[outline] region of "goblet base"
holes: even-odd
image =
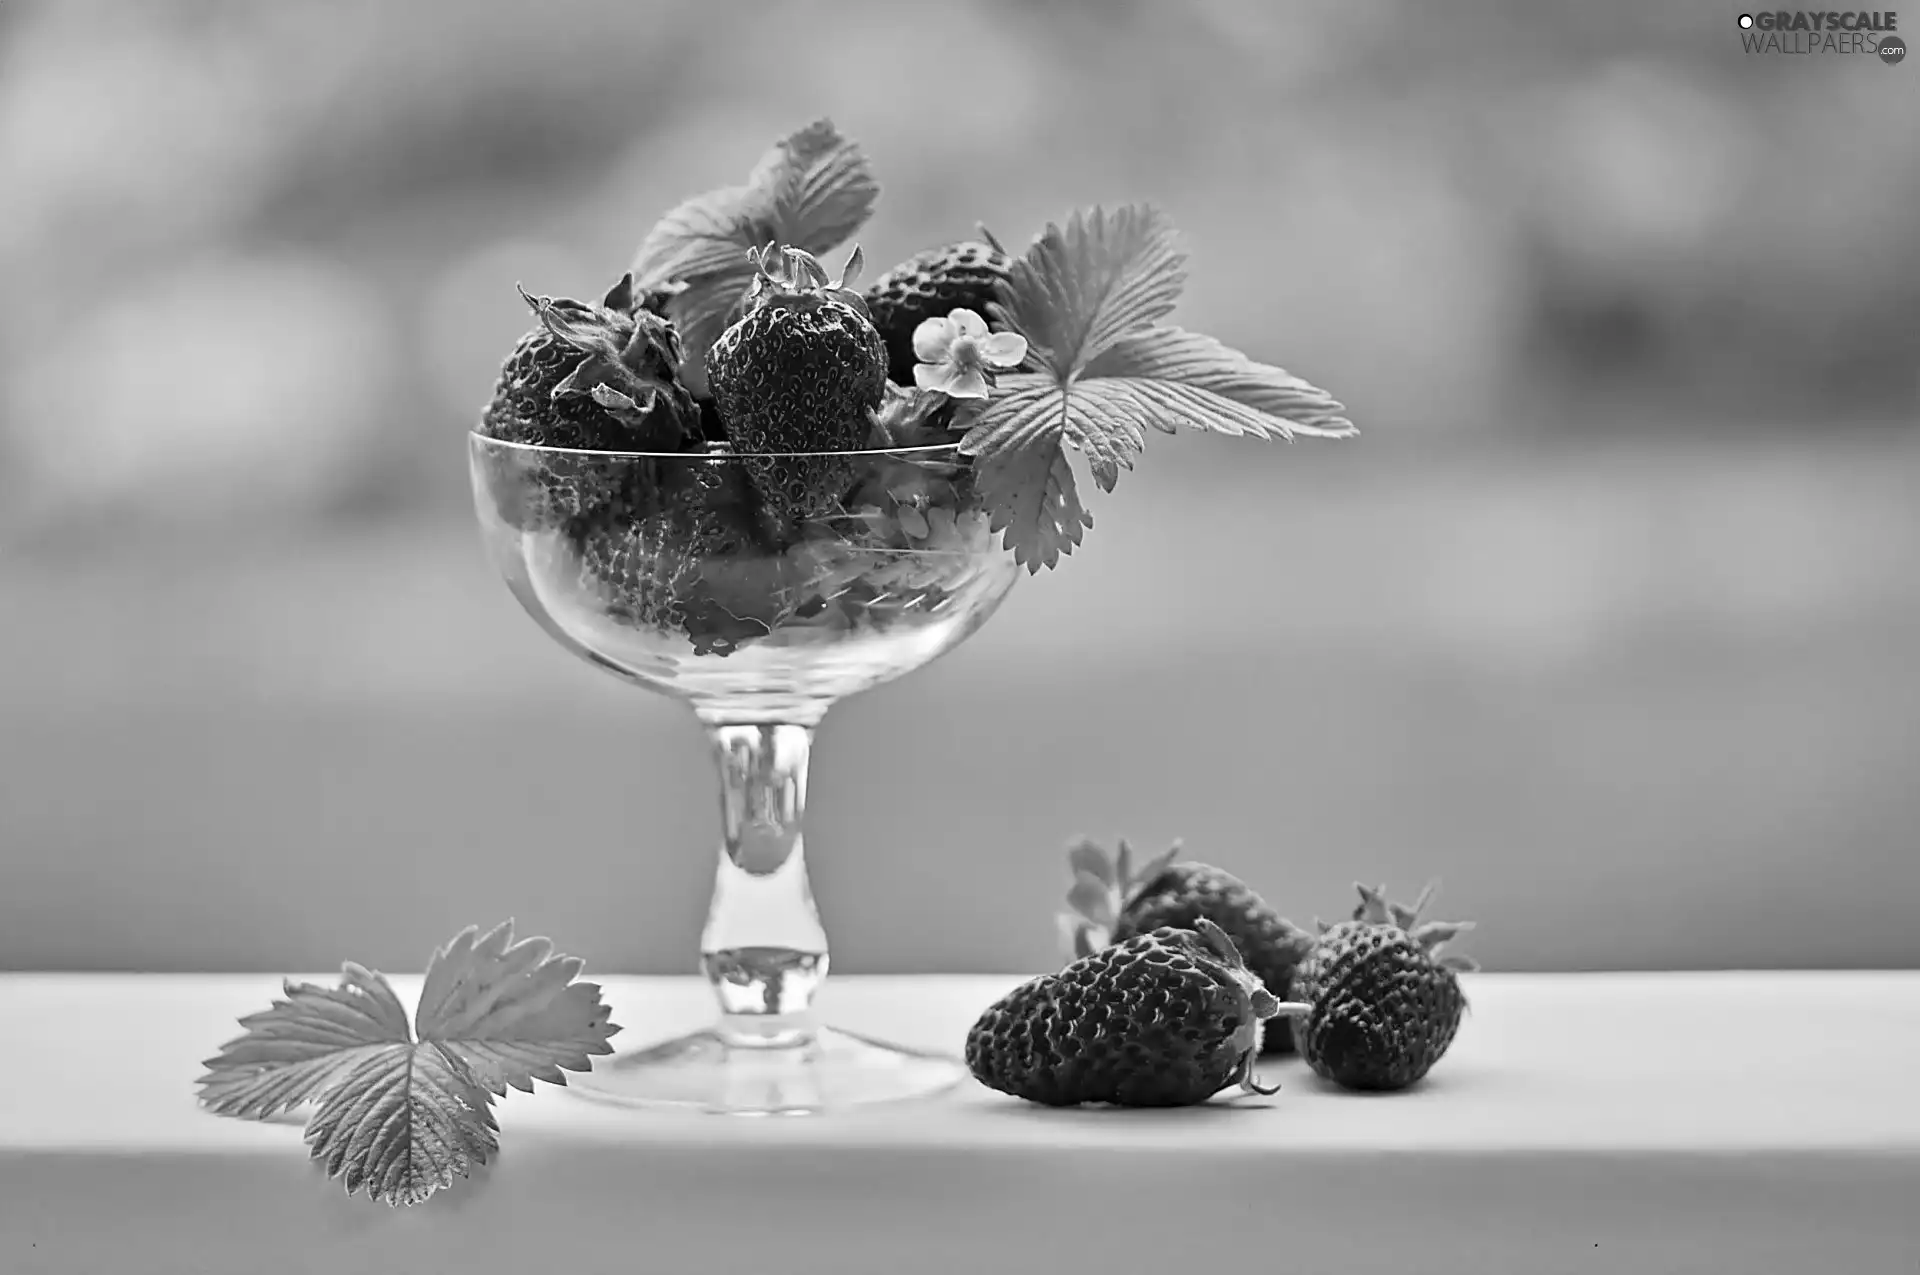
[[[591,1073],[569,1078],[568,1090],[591,1100],[633,1107],[674,1109],[736,1115],[817,1115],[864,1105],[933,1096],[952,1088],[968,1074],[962,1060],[885,1043],[829,1027],[746,1035],[714,1027],[680,1036],[647,1048],[596,1058]]]

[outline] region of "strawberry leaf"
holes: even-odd
[[[775,241],[817,255],[844,243],[867,221],[880,191],[863,150],[840,134],[830,120],[822,118],[793,133],[761,157],[747,184],[770,210]]]
[[[1089,363],[1084,378],[1112,378],[1151,383],[1138,389],[1152,407],[1150,423],[1169,434],[1180,425],[1220,433],[1284,439],[1299,434],[1338,438],[1352,436],[1356,431],[1344,414],[1345,408],[1328,393],[1276,367],[1262,364],[1208,336],[1170,325],[1157,325],[1125,334]]]
[[[362,1190],[390,1205],[415,1204],[488,1162],[499,1145],[488,1093],[470,1080],[457,1062],[432,1043],[393,1043],[360,1059],[325,1096],[305,1131],[312,1158],[323,1162],[329,1176],[342,1179],[349,1195]]]
[[[491,1097],[512,1087],[530,1091],[535,1078],[565,1084],[562,1069],[586,1070],[592,1055],[611,1053],[609,1038],[621,1029],[611,1024],[597,984],[573,982],[583,966],[577,959],[555,955],[547,939],[514,941],[509,921],[483,935],[473,926],[433,954],[413,1026],[384,976],[349,961],[338,989],[286,983],[286,999],[240,1021],[248,1033],[226,1044],[197,1082],[202,1103],[217,1114],[261,1119],[310,1101],[318,1104],[305,1135],[314,1155],[353,1192],[362,1190],[391,1204],[415,1204],[488,1161],[498,1145]]]
[[[612,1053],[609,1037],[617,1032],[596,983],[574,983],[584,964],[576,958],[554,955],[550,941],[532,937],[513,944],[510,921],[477,938],[478,927],[470,927],[436,953],[428,969],[415,1019],[419,1039],[437,1043],[478,1085],[500,1096],[511,1086],[531,1093],[534,1079],[565,1085],[564,1069],[583,1071],[591,1067],[590,1056]]]
[[[1079,504],[1062,445],[1070,445],[1087,456],[1097,484],[1109,491],[1145,441],[1139,413],[1115,415],[1110,404],[1082,401],[1080,376],[1087,365],[1132,331],[1154,324],[1173,308],[1184,282],[1184,262],[1167,217],[1149,206],[1133,205],[1074,214],[1064,227],[1052,224],[1012,266],[998,300],[989,307],[997,319],[1029,340],[1028,372],[1002,376],[989,403],[962,441],[961,452],[977,457],[996,530],[1005,529],[1005,544],[1029,570],[1054,565],[1079,542],[1092,521]]]
[[[993,503],[993,518],[1021,563],[1054,566],[1092,524],[1072,492],[1070,467],[1052,463],[1065,446],[1083,453],[1100,489],[1110,491],[1143,450],[1149,429],[1173,434],[1182,428],[1263,438],[1289,438],[1299,433],[1340,438],[1356,432],[1332,396],[1283,370],[1258,363],[1212,338],[1163,323],[1181,294],[1185,263],[1167,219],[1151,206],[1136,205],[1075,215],[1064,228],[1052,224],[1012,268],[990,309],[997,320],[1029,340],[1028,372],[1001,377],[990,400],[963,438],[961,450],[997,472],[982,488]]]
[[[1145,430],[1153,425],[1152,415],[1140,399],[1118,382],[1081,380],[1071,392],[1061,391],[1065,438],[1068,444],[1087,456],[1094,478],[1103,491],[1112,491],[1121,470],[1133,468],[1133,458],[1145,449]]]
[[[1017,452],[1057,452],[1064,443],[1085,454],[1098,486],[1111,492],[1122,468],[1132,468],[1132,457],[1144,449],[1145,429],[1153,423],[1149,407],[1119,382],[1079,380],[1070,387],[1058,386],[1048,374],[1016,373],[999,378],[1004,392],[995,396],[963,439],[960,450],[984,460]],[[1012,519],[1021,541],[1029,538],[1036,530],[1020,519]],[[1015,547],[1017,537],[1009,536],[1009,547]]]
[[[744,184],[717,189],[692,197],[670,211],[645,235],[632,264],[635,290],[680,289],[665,302],[665,314],[677,326],[683,342],[682,380],[696,393],[705,392],[705,354],[734,316],[756,272],[746,251],[773,243],[823,255],[848,240],[868,219],[879,190],[863,151],[823,118],[782,139],[761,158]]]
[[[1100,207],[1072,216],[1064,228],[1050,224],[1023,257],[1012,263],[1001,299],[991,307],[1002,321],[1028,339],[1032,361],[1052,375],[1064,391],[1073,377],[1126,333],[1152,323],[1170,313],[1184,284],[1184,255],[1175,246],[1174,229],[1164,214],[1147,205],[1129,205],[1110,211]]]
[[[218,1115],[264,1120],[315,1099],[367,1056],[409,1038],[406,1013],[384,978],[356,964],[346,963],[340,988],[284,982],[285,1000],[276,1000],[269,1009],[238,1020],[247,1033],[225,1044],[218,1055],[204,1062],[207,1072],[196,1080],[202,1104]]]
[[[1093,521],[1077,498],[1073,472],[1056,434],[1051,444],[1012,448],[979,460],[975,476],[976,487],[990,510],[991,530],[1005,533],[1003,542],[1014,554],[1016,562],[1036,574],[1041,567],[1054,567],[1061,556],[1071,553]]]

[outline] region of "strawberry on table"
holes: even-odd
[[[1472,922],[1419,922],[1419,914],[1431,899],[1431,886],[1411,908],[1385,901],[1385,890],[1356,885],[1362,899],[1351,920],[1320,927],[1321,934],[1295,979],[1295,995],[1312,1006],[1309,1014],[1293,1021],[1295,1043],[1315,1074],[1349,1089],[1379,1091],[1403,1089],[1424,1077],[1452,1044],[1467,1003],[1455,972],[1478,968],[1472,958],[1440,952],[1444,944],[1471,927]]]
[[[968,1033],[965,1057],[974,1076],[986,1086],[1030,1101],[1057,1106],[1098,1103],[1132,1106],[1172,1106],[1202,1103],[1232,1084],[1256,1093],[1274,1092],[1259,1083],[1252,1069],[1267,1019],[1305,1012],[1306,1005],[1278,1002],[1243,965],[1232,942],[1219,927],[1203,918],[1193,930],[1163,927],[1084,957],[1058,972],[1030,980],[987,1009]]]
[[[1114,855],[1084,837],[1070,845],[1068,855],[1075,879],[1067,897],[1071,912],[1060,917],[1069,950],[1082,957],[1112,942],[1123,941],[1164,926],[1191,928],[1203,919],[1218,925],[1231,939],[1246,965],[1277,1000],[1292,999],[1296,967],[1313,945],[1313,936],[1280,915],[1243,881],[1215,866],[1195,861],[1178,861],[1181,843],[1135,867],[1131,845],[1122,838]],[[1263,1052],[1274,1055],[1293,1052],[1292,1033],[1278,1029],[1265,1035]]]

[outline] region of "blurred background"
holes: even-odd
[[[1493,969],[1920,965],[1920,216],[1920,60],[1746,55],[1729,4],[1245,0],[767,4],[584,1],[8,3],[0,14],[0,796],[0,968],[310,970],[352,959],[407,970],[461,925],[513,916],[605,971],[690,972],[711,876],[717,812],[708,756],[691,715],[574,662],[523,616],[482,555],[468,501],[463,437],[528,314],[513,290],[598,296],[656,216],[688,193],[738,181],[773,139],[823,113],[865,144],[885,189],[863,243],[876,268],[986,224],[1013,245],[1079,205],[1140,197],[1163,204],[1186,234],[1193,278],[1180,319],[1336,391],[1364,433],[1344,445],[1164,438],[1096,511],[1084,551],[1017,589],[998,619],[961,651],[830,716],[815,755],[810,849],[837,970],[1021,971],[1049,965],[1069,834],[1172,839],[1246,877],[1297,920],[1344,911],[1356,877],[1414,890],[1441,877],[1441,913],[1481,922],[1467,947]]]

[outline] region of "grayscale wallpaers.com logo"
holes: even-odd
[[[1897,12],[1826,12],[1776,11],[1740,15],[1738,21],[1744,46],[1749,54],[1779,54],[1848,53],[1867,54],[1888,65],[1900,63],[1907,53],[1904,43],[1897,34]]]

